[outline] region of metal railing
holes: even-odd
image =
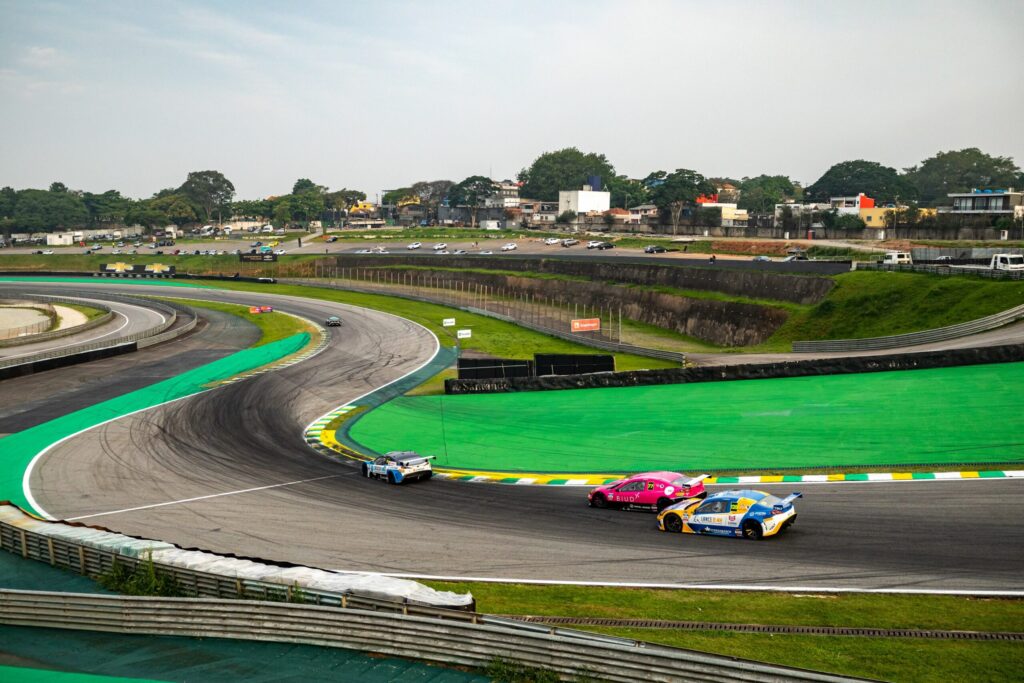
[[[1024,306],[1019,306],[990,316],[946,327],[918,332],[874,338],[812,341],[793,341],[793,351],[798,353],[821,352],[835,352],[869,350],[878,350],[908,347],[960,338],[996,329],[1024,318]]]
[[[0,622],[9,625],[86,630],[121,633],[223,638],[298,643],[481,668],[500,658],[556,672],[563,680],[585,675],[608,681],[803,681],[838,682],[856,679],[582,632],[553,632],[547,627],[491,618],[485,623],[458,622],[421,616],[334,609],[330,607],[233,600],[145,597],[10,590],[0,590]]]
[[[167,315],[165,321],[152,328],[113,339],[91,342],[63,347],[26,356],[0,360],[0,369],[104,349],[119,347],[135,343],[141,348],[172,339],[194,329],[198,319],[193,311],[187,307],[174,303],[103,293],[88,292],[82,293],[79,297],[93,299],[99,296],[103,299],[122,302],[158,310]],[[192,318],[189,322],[172,330],[168,330],[176,323],[179,312],[186,314]],[[69,301],[77,300],[65,297]]]
[[[973,268],[944,265],[912,264],[885,264],[865,262],[855,262],[855,270],[865,270],[921,273],[945,276],[971,276],[989,279],[1010,279],[1015,280],[1024,279],[1024,271],[1009,271],[986,268]]]
[[[438,290],[438,295],[430,296],[431,289],[420,289],[418,294],[400,291],[397,287],[386,284],[361,281],[357,284],[350,283],[338,284],[312,279],[282,279],[277,280],[284,284],[302,285],[357,292],[383,295],[434,304],[438,304],[507,322],[551,336],[599,349],[622,353],[626,353],[677,362],[681,365],[685,363],[686,356],[682,353],[636,346],[608,340],[574,334],[548,326],[535,323],[522,317],[500,313],[465,304],[457,300],[457,295],[449,296],[441,293],[449,290]]]

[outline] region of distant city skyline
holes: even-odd
[[[836,162],[863,158],[902,170],[940,151],[974,147],[1024,163],[1024,88],[1019,80],[1024,57],[1024,3],[1008,0],[977,2],[645,2],[521,2],[505,5],[465,2],[306,2],[286,6],[268,1],[203,3],[31,2],[0,0],[0,186],[46,187],[53,181],[96,193],[112,188],[137,198],[183,183],[189,171],[219,169],[235,184],[238,199],[286,193],[300,176],[335,189],[358,189],[370,196],[421,180],[459,180],[474,174],[511,179],[543,152],[571,146],[606,155],[618,172],[633,177],[683,167],[713,177],[782,174],[809,185]]]

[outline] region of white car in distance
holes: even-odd
[[[513,242],[505,243],[501,248],[502,251],[511,251],[517,249],[517,244]]]
[[[435,243],[432,248],[436,251],[445,250],[446,250],[448,246],[446,243]]]
[[[544,244],[547,245],[556,245],[560,243],[561,241],[559,238],[551,237],[544,240]]]
[[[423,245],[419,242],[413,242],[407,246],[407,249],[412,250],[416,249],[420,249]]]

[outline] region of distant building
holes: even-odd
[[[657,220],[659,214],[659,210],[657,206],[653,204],[643,204],[629,208],[630,215],[628,223],[637,225],[651,219]]]
[[[581,190],[559,191],[558,213],[571,212],[575,214],[602,214],[610,209],[610,192],[592,190],[590,185],[584,185]]]
[[[951,193],[947,195],[952,201],[952,207],[938,207],[938,213],[949,215],[985,216],[1019,218],[1024,217],[1024,192],[1009,189],[975,189],[968,193]]]
[[[830,198],[830,204],[831,208],[836,209],[838,215],[848,214],[853,215],[859,215],[861,209],[869,209],[875,207],[875,200],[860,192],[857,196],[847,197],[834,197]]]
[[[543,202],[538,200],[528,199],[519,199],[519,208],[522,221],[529,225],[546,224],[554,223],[558,214],[558,202]]]
[[[802,203],[788,202],[786,203],[776,204],[774,208],[774,228],[786,227],[784,223],[786,209],[788,209],[792,218],[796,221],[797,225],[804,223],[803,219],[805,215],[809,215],[809,222],[812,228],[820,225],[820,218],[821,214],[832,209],[831,203]]]
[[[520,185],[510,180],[503,180],[505,181],[495,182],[496,192],[485,200],[485,206],[489,208],[518,208],[520,204],[519,193]]]
[[[737,204],[733,203],[713,202],[706,201],[701,202],[699,197],[698,202],[702,208],[718,208],[721,212],[721,227],[747,227],[749,219],[748,211],[744,209],[738,209]]]

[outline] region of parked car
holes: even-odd
[[[419,249],[423,246],[421,242],[413,242],[407,246],[407,249],[412,250]]]
[[[751,259],[755,262],[771,262],[772,259],[768,256],[764,255],[759,255],[755,256]]]
[[[571,247],[580,243],[577,239],[568,238],[561,241],[561,247]]]
[[[441,250],[433,252],[438,255],[448,255],[450,252],[447,250]]]
[[[362,249],[357,250],[353,253],[358,254],[370,254],[374,252],[370,249],[364,248]]]
[[[517,249],[517,244],[513,242],[505,243],[501,248],[502,251],[511,251]]]
[[[776,535],[789,528],[795,522],[797,515],[792,502],[803,495],[797,491],[782,499],[761,491],[749,490],[730,490],[716,493],[703,500],[687,499],[664,508],[658,515],[658,526],[661,531],[740,537],[756,540],[765,537]]]
[[[400,484],[408,480],[425,479],[431,479],[432,471],[430,461],[434,456],[423,456],[411,451],[403,452],[389,452],[370,461],[362,462],[361,469],[363,476],[370,478],[386,479],[390,484]]]
[[[939,255],[941,256],[937,256],[935,260],[939,262],[948,262],[953,261],[952,256],[946,255]]]
[[[554,237],[551,237],[544,240],[544,244],[549,245],[554,245],[558,244],[562,241],[558,238]]]
[[[478,253],[481,255],[493,255],[493,251],[489,250],[483,250]]]
[[[466,250],[462,249],[458,249],[453,252],[451,252],[455,255],[464,255],[468,253]]]
[[[647,509],[661,511],[679,500],[703,498],[707,495],[703,482],[709,475],[703,474],[696,477],[690,477],[673,471],[656,471],[633,475],[593,489],[588,493],[588,504],[593,507],[602,508],[611,507],[625,509]]]
[[[44,255],[52,255],[54,254],[54,250],[50,249],[52,250],[43,250],[41,253]]]
[[[329,236],[324,239],[325,242],[332,243],[337,241],[338,240],[338,236]]]
[[[273,251],[274,254],[279,255],[284,255],[287,253],[285,249],[277,249]]]
[[[592,240],[587,243],[586,248],[589,249],[593,249],[599,247],[597,246],[603,243],[603,242],[599,240]]]
[[[605,250],[614,248],[614,244],[607,242],[601,242],[593,248],[600,250]]]
[[[436,251],[442,250],[446,250],[448,246],[446,243],[437,243],[433,245],[432,249]]]
[[[644,252],[650,254],[660,253],[664,253],[667,251],[666,248],[660,245],[648,245],[644,248]]]

